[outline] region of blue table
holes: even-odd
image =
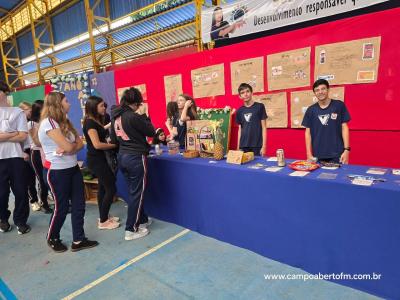
[[[332,280],[332,281],[371,293],[382,297],[400,299],[400,177],[388,173],[379,177],[387,179],[385,183],[377,183],[370,187],[353,185],[347,177],[348,174],[364,174],[369,167],[345,166],[337,170],[317,170],[304,177],[292,177],[287,175],[292,172],[288,167],[276,173],[270,173],[262,169],[256,170],[247,168],[257,162],[270,166],[277,164],[260,158],[245,165],[229,165],[224,160],[214,164],[205,159],[186,159],[179,155],[164,155],[149,158],[148,184],[145,197],[147,213],[156,218],[174,223],[225,242],[248,249],[267,257],[304,270],[312,274],[344,273],[349,274],[381,274],[381,280]],[[127,193],[125,183],[120,177],[118,183],[118,190],[125,198]],[[335,180],[317,178],[320,173],[338,173]]]

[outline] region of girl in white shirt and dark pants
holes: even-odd
[[[73,238],[73,242],[71,246],[71,251],[76,251],[97,246],[97,241],[90,241],[85,237],[84,228],[85,203],[83,178],[77,163],[77,157],[76,153],[83,147],[83,143],[76,131],[67,117],[70,106],[64,94],[57,92],[51,92],[46,97],[39,127],[38,136],[44,152],[46,161],[48,161],[50,166],[47,175],[47,180],[55,201],[55,206],[53,214],[51,218],[47,238],[48,245],[56,252],[64,252],[68,248],[60,241],[60,231],[67,215],[70,201],[72,206],[71,211],[71,218]]]

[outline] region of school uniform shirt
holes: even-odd
[[[342,101],[332,99],[329,106],[323,109],[317,102],[309,107],[308,108],[302,122],[302,126],[310,129],[313,155],[319,159],[336,158],[340,157],[344,150],[344,144],[342,134],[342,124],[350,121],[351,117],[345,105]]]
[[[186,136],[187,128],[186,122],[182,121],[180,121],[180,118],[178,114],[174,116],[172,120],[173,127],[176,127],[177,129],[177,136],[174,137],[174,140],[179,142],[180,147],[183,148],[185,147]]]
[[[239,148],[261,148],[263,144],[262,130],[261,121],[267,119],[267,115],[264,105],[258,102],[254,102],[250,107],[243,106],[238,109],[236,116],[236,123],[241,126],[241,132]]]
[[[42,120],[39,127],[38,136],[40,142],[44,153],[46,162],[44,166],[49,169],[54,169],[54,170],[71,168],[77,165],[77,155],[75,154],[70,155],[64,154],[60,156],[56,154],[56,150],[60,147],[47,135],[48,131],[58,128],[60,128],[59,124],[51,118],[47,118]],[[73,133],[69,133],[67,140],[71,143],[75,141],[75,137]]]
[[[101,159],[105,159],[105,151],[103,150],[98,150],[94,147],[92,142],[88,133],[89,130],[92,129],[96,130],[99,138],[99,141],[103,143],[107,143],[106,139],[107,135],[107,130],[103,129],[105,128],[97,122],[91,119],[85,119],[83,126],[83,132],[86,140],[87,146],[87,156],[94,157]]]
[[[40,147],[36,146],[34,142],[33,141],[32,137],[29,134],[27,139],[31,150],[40,150]],[[36,129],[38,129],[39,128],[39,124],[36,122],[32,121],[28,121],[28,131],[30,131],[35,128]]]
[[[153,137],[155,134],[155,130],[148,116],[135,113],[129,106],[123,105],[115,107],[112,111],[112,116],[111,137],[112,143],[119,143],[119,154],[131,154],[148,155],[151,148],[147,141],[146,137]]]
[[[28,132],[27,121],[26,117],[24,113],[20,108],[14,107],[0,107],[0,132],[8,133],[17,131],[22,132]],[[23,150],[21,143],[9,142],[0,142],[0,159],[15,158],[19,157],[22,158],[24,157]]]

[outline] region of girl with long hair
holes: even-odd
[[[152,141],[152,145],[161,145],[159,144],[166,146],[167,144],[167,138],[163,129],[161,128],[157,128],[155,131],[155,135]]]
[[[98,224],[98,229],[114,229],[119,227],[119,218],[115,217],[110,217],[109,213],[112,202],[116,193],[116,179],[114,174],[108,165],[105,152],[107,150],[115,149],[117,145],[108,143],[106,139],[107,135],[107,131],[104,127],[104,117],[106,112],[105,103],[102,98],[95,96],[90,96],[85,105],[85,116],[83,124],[83,130],[87,143],[87,163],[89,168],[98,179],[98,193],[97,197],[100,217]]]
[[[60,231],[64,223],[69,207],[69,202],[71,202],[71,218],[73,238],[73,242],[71,246],[71,251],[76,251],[97,246],[99,242],[88,240],[85,235],[84,228],[85,203],[83,178],[78,165],[76,153],[83,147],[83,143],[76,130],[67,117],[70,107],[70,105],[65,95],[59,92],[50,92],[46,97],[41,116],[41,121],[39,127],[38,136],[44,152],[47,165],[49,166],[47,174],[47,180],[55,201],[55,208],[51,218],[47,238],[48,246],[56,252],[63,252],[67,250],[67,246],[63,244],[60,238]]]
[[[174,117],[175,119],[179,112],[178,107],[178,105],[176,101],[169,101],[167,105],[167,119],[165,123],[166,126],[169,132],[169,136],[173,136],[173,125]]]
[[[30,133],[30,126],[29,128],[30,123],[32,110],[32,106],[30,103],[23,101],[17,106],[23,110],[27,120],[28,134],[27,138],[22,145],[24,153],[25,169],[26,178],[28,183],[28,195],[30,204],[33,211],[40,211],[41,207],[39,203],[36,187],[36,179],[34,170],[31,165],[30,162],[31,149],[32,139]]]
[[[148,116],[147,105],[143,105],[143,100],[141,92],[136,88],[131,88],[124,91],[119,106],[112,110],[111,139],[119,143],[119,149],[118,158],[120,168],[127,182],[129,194],[126,200],[128,205],[128,212],[125,230],[125,240],[131,240],[140,238],[146,236],[149,232],[148,227],[152,221],[144,212],[143,205],[147,171],[147,156],[151,147],[147,142],[146,137],[152,137],[156,134],[154,128]]]
[[[177,101],[178,109],[178,113],[175,117],[173,121],[173,135],[175,140],[179,142],[181,148],[185,148],[186,130],[186,121],[190,120],[194,120],[198,119],[197,111],[197,107],[195,103],[193,98],[187,94],[180,94]]]
[[[42,149],[40,143],[38,139],[38,131],[40,119],[41,112],[43,108],[44,102],[43,100],[36,100],[32,105],[30,120],[28,122],[28,131],[30,139],[30,156],[29,161],[30,165],[33,170],[37,180],[39,184],[39,189],[40,203],[36,203],[40,208],[38,209],[32,205],[32,210],[38,210],[42,209],[46,214],[51,214],[52,210],[49,205],[48,200],[48,187],[46,183],[44,178],[42,161],[41,157],[41,153]]]
[[[223,16],[223,12],[221,7],[216,7],[213,12],[212,18],[212,22],[210,36],[211,40],[216,40],[220,39],[229,38],[229,33],[234,33],[237,28],[239,28],[245,24],[245,20],[238,20],[234,22],[234,23],[230,25],[227,21],[224,20]]]

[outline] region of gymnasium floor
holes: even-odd
[[[0,299],[129,299],[306,299],[379,299],[368,294],[330,282],[313,280],[266,280],[263,274],[306,274],[300,270],[266,258],[249,251],[209,238],[175,225],[157,220],[150,226],[151,232],[147,237],[134,241],[125,241],[123,227],[113,231],[100,231],[96,228],[97,212],[97,205],[87,205],[85,227],[87,236],[100,242],[99,247],[74,253],[69,251],[61,254],[54,253],[46,246],[45,237],[49,216],[39,212],[31,212],[29,223],[32,227],[32,231],[26,235],[18,236],[15,226],[9,233],[0,233]],[[62,239],[69,247],[72,239],[70,220],[68,216],[62,232]],[[112,208],[112,214],[124,218],[126,213],[125,203],[117,201]]]

